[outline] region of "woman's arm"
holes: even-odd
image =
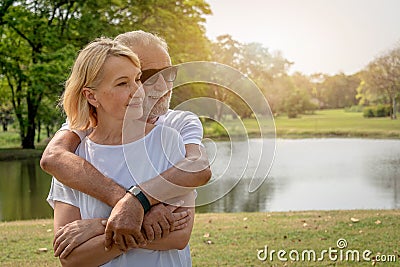
[[[105,233],[94,237],[89,240],[76,248],[69,254],[66,258],[60,259],[62,266],[73,267],[78,266],[83,267],[98,266],[104,264],[113,259],[117,257],[123,253],[117,246],[112,246],[111,250],[105,250],[104,243]]]
[[[104,250],[104,227],[101,223],[101,219],[94,219],[92,220],[82,220],[91,223],[91,227],[87,228],[87,231],[90,231],[90,234],[86,232],[85,235],[89,235],[93,236],[80,246],[72,250],[72,251],[66,258],[60,258],[61,266],[98,266],[105,263],[122,254],[122,253],[115,245],[111,250],[107,251]],[[62,202],[55,201],[54,208],[54,231],[56,232],[61,228],[68,224],[81,219],[79,208]]]

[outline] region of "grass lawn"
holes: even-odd
[[[391,138],[400,138],[400,120],[392,120],[389,118],[364,118],[362,113],[350,112],[346,112],[341,109],[339,110],[326,110],[318,111],[313,115],[302,115],[300,118],[292,119],[282,116],[276,118],[275,121],[278,137],[313,136],[328,136],[351,137]]]
[[[400,259],[399,247],[400,231],[398,225],[400,210],[354,210],[352,211],[321,211],[256,213],[195,214],[195,224],[190,242],[193,266],[372,266],[376,264],[380,266],[397,266]],[[53,234],[51,220],[38,220],[0,223],[0,266],[59,266],[58,261],[52,255],[51,243]],[[336,243],[341,238],[346,240],[348,246],[340,250]],[[281,254],[281,258],[288,258],[286,262],[280,261],[276,253],[280,250],[286,251],[286,256]],[[260,258],[264,257],[265,246],[268,246],[268,258],[264,261],[259,260],[257,256],[258,250]],[[322,251],[331,249],[331,254],[323,254],[324,260],[318,261]],[[362,253],[367,250],[372,252],[366,256],[370,261],[363,260]],[[315,262],[311,253],[308,261],[308,253],[312,250],[316,253]],[[298,261],[289,260],[296,257],[296,251],[300,257]],[[384,258],[388,261],[384,263],[376,261]],[[360,257],[360,262],[356,261],[357,257],[358,252]],[[275,251],[270,259],[272,249]],[[302,261],[302,254],[306,260]]]
[[[392,120],[388,117],[384,118],[364,118],[363,113],[355,112],[346,112],[342,109],[326,110],[316,111],[315,114],[305,115],[295,118],[290,119],[284,115],[280,115],[274,119],[276,130],[276,137],[281,138],[340,137],[386,138],[395,139],[400,139],[400,119],[396,120]],[[217,127],[216,123],[212,122],[207,122],[204,126],[205,132],[205,136],[214,138],[220,136],[227,136],[227,132],[221,127]],[[243,122],[250,137],[260,137],[259,123],[254,119],[244,119]],[[240,128],[237,120],[226,120],[220,123],[234,136]],[[270,129],[263,129],[263,133],[268,133],[273,127],[272,121],[262,120],[260,125],[266,125]]]

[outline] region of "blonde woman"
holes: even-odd
[[[83,140],[75,152],[116,182],[127,189],[133,184],[144,182],[165,170],[184,158],[185,152],[183,141],[178,132],[168,127],[157,126],[138,120],[143,114],[143,102],[144,94],[140,81],[140,64],[138,58],[129,48],[107,38],[101,38],[89,44],[79,53],[67,82],[63,98],[64,109],[69,119],[71,129],[79,130],[94,129]],[[80,221],[86,230],[76,234],[84,234],[87,241],[72,250],[68,256],[59,259],[63,266],[139,266],[191,266],[190,252],[188,244],[193,224],[193,216],[187,216],[188,220],[181,228],[158,240],[151,242],[129,236],[114,241],[125,248],[138,247],[127,251],[121,251],[116,245],[105,252],[104,245],[104,227],[100,220],[109,216],[112,208],[96,199],[79,191],[69,188],[53,178],[48,200],[54,209],[54,231],[74,221]],[[194,214],[194,193],[192,192],[184,197],[185,205],[191,207],[189,213]]]

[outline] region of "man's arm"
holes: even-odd
[[[100,172],[91,164],[87,161],[74,153],[81,141],[78,135],[71,131],[67,130],[63,130],[57,132],[51,140],[44,151],[40,161],[40,165],[43,170],[57,178],[61,182],[66,185],[89,195],[113,207],[126,193],[125,189],[109,178],[105,176]]]
[[[49,143],[43,153],[40,163],[42,169],[55,177],[61,182],[66,185],[89,195],[113,207],[125,196],[126,190],[111,179],[105,176],[86,160],[74,153],[80,142],[80,138],[72,131],[64,130],[58,131]],[[189,192],[191,187],[195,187],[203,185],[207,183],[211,177],[211,173],[206,152],[204,148],[196,144],[185,144],[186,152],[186,157],[174,166],[155,177],[144,183],[139,185],[146,194],[151,204],[152,205],[156,204],[163,200],[170,199],[174,197],[183,195]],[[187,188],[179,188],[175,186],[171,186],[171,183],[179,186]],[[155,198],[151,197],[155,193]]]
[[[211,177],[211,171],[209,165],[208,157],[205,148],[196,144],[185,144],[186,153],[185,158],[177,163],[176,165],[168,169],[159,175],[139,185],[151,203],[153,205],[178,196],[184,195],[191,191],[193,187],[197,187],[206,184]]]

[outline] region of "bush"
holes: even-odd
[[[364,108],[363,112],[363,116],[367,118],[375,117],[375,108],[371,107],[368,107]]]
[[[363,116],[367,118],[376,117],[386,117],[390,116],[391,108],[389,105],[379,105],[375,106],[365,107],[363,111]]]
[[[363,112],[363,108],[365,107],[358,105],[354,105],[350,107],[345,107],[345,112]]]
[[[386,105],[378,105],[376,108],[376,117],[385,117],[390,116],[391,108],[390,106]]]

